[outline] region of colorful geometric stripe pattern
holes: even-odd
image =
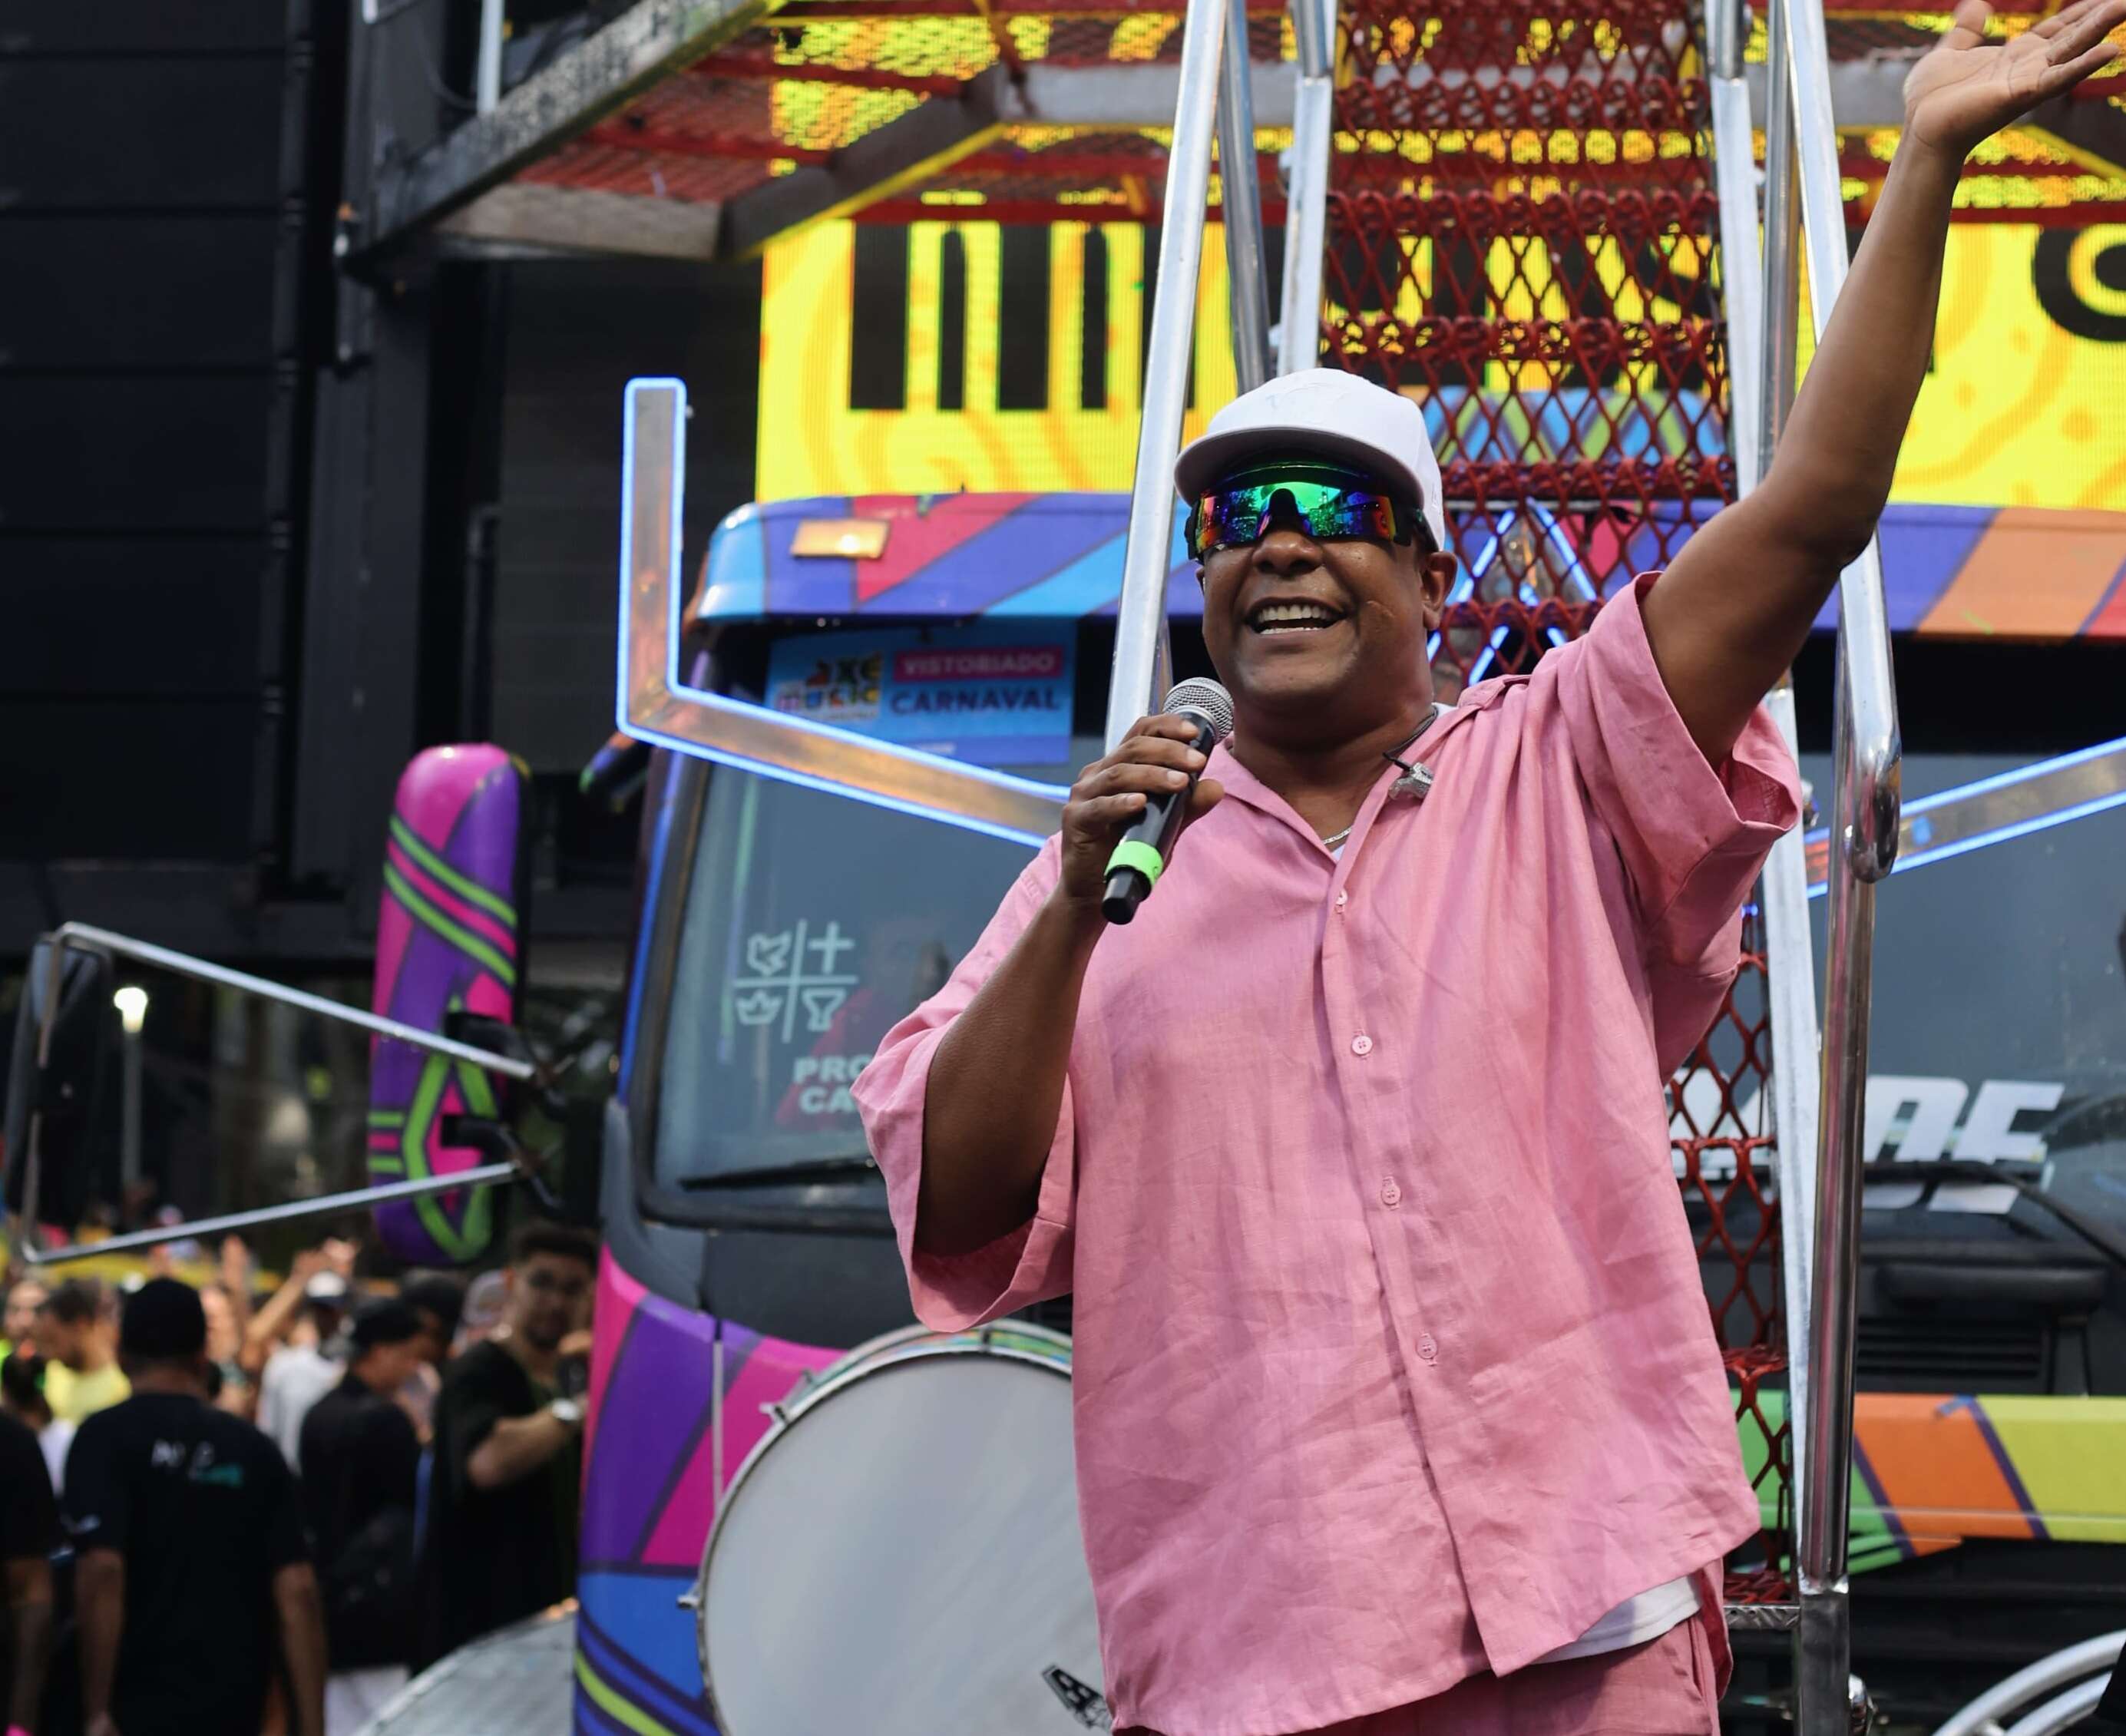
[[[1855,1452],[1851,1491],[1851,1562],[1855,1572],[1944,1550],[1974,1537],[2126,1543],[2126,1398],[2010,1395],[1980,1397],[1862,1393],[1856,1398]],[[1765,1442],[1756,1429],[1746,1427],[1742,1442],[1746,1464],[1754,1475],[1763,1464]],[[1783,1393],[1761,1391],[1758,1400],[1774,1429],[1783,1418]]]
[[[1119,594],[1129,500],[1122,494],[829,497],[749,505],[727,518],[711,541],[697,613],[703,620],[815,616],[1075,617],[1113,613]],[[2126,638],[2126,512],[1892,504],[1880,527],[1892,630],[1954,637]],[[1575,566],[1603,594],[1651,564],[1659,523],[1691,510],[1673,504],[1656,507],[1649,524],[1626,535],[1600,514],[1543,513],[1540,531],[1570,552]],[[795,555],[791,545],[803,521],[853,518],[889,520],[891,527],[881,559]],[[1169,613],[1185,617],[1200,613],[1200,596],[1177,523],[1168,581]],[[1817,622],[1822,630],[1835,627],[1835,599]]]
[[[440,1034],[449,1015],[460,1008],[513,1024],[517,1014],[520,962],[519,913],[515,904],[522,863],[527,769],[501,749],[484,745],[431,748],[416,757],[401,777],[387,831],[373,1010],[403,1023]],[[494,1082],[482,1069],[386,1038],[374,1040],[366,1166],[372,1183],[451,1175],[483,1161],[477,1149],[442,1143],[441,1123],[452,1114],[494,1116],[498,1105]],[[478,1257],[493,1234],[490,1190],[479,1187],[380,1205],[374,1213],[380,1237],[396,1258],[416,1265],[459,1264]]]
[[[677,1601],[695,1580],[716,1508],[715,1448],[710,1429],[716,1322],[649,1292],[607,1252],[601,1262],[586,1433],[574,1699],[575,1736],[713,1736],[699,1667],[693,1617]],[[726,1484],[772,1424],[763,1407],[786,1398],[802,1377],[838,1361],[843,1352],[769,1338],[726,1321],[722,1327],[725,1432],[722,1471]]]

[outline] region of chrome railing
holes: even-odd
[[[1163,209],[1156,293],[1151,321],[1104,738],[1109,750],[1167,688],[1170,665],[1165,602],[1176,501],[1172,477],[1187,399],[1214,120],[1218,131],[1236,381],[1243,391],[1264,382],[1270,372],[1267,282],[1248,81],[1250,67],[1244,0],[1188,0]],[[1300,60],[1287,227],[1286,277],[1278,361],[1280,369],[1310,365],[1318,341],[1321,238],[1330,140],[1325,0],[1291,0]]]
[[[1751,22],[1746,0],[1711,0],[1706,18],[1731,397],[1729,439],[1740,496],[1752,492],[1763,474],[1760,456],[1775,447],[1793,401],[1798,319],[1798,253],[1795,243],[1794,177],[1789,171],[1765,192],[1771,260],[1760,254],[1754,128],[1743,57]],[[1807,898],[1807,861],[1804,828],[1798,826],[1779,840],[1768,856],[1758,890],[1765,923],[1768,1009],[1774,1060],[1769,1084],[1774,1181],[1782,1215],[1782,1289],[1788,1344],[1804,1345],[1810,1340],[1812,1263],[1819,1104],[1817,1005]],[[1810,1413],[1805,1357],[1789,1367],[1786,1414],[1790,1440],[1806,1438]],[[1791,754],[1799,754],[1792,680],[1783,678],[1765,703]],[[1792,108],[1783,102],[1768,118],[1768,147],[1775,157],[1792,163]],[[1793,1497],[1799,1501],[1807,1468],[1798,1462],[1793,1469]],[[1784,35],[1786,18],[1775,9],[1771,27]]]
[[[1251,61],[1247,30],[1246,0],[1227,0],[1217,121],[1221,211],[1228,267],[1228,291],[1232,346],[1238,390],[1244,393],[1266,382],[1273,370],[1269,319],[1268,275],[1254,135]]]
[[[2023,1736],[2047,1736],[2084,1718],[2104,1691],[2126,1648],[2126,1629],[2084,1640],[2045,1657],[2002,1681],[1959,1710],[1935,1730],[1935,1736],[1992,1736],[2007,1728]]]
[[[1287,216],[1281,316],[1278,337],[1278,372],[1287,373],[1316,367],[1319,360],[1327,188],[1334,133],[1334,85],[1330,0],[1289,0],[1299,70],[1293,93],[1292,140],[1286,172]]]
[[[1854,1715],[1847,1586],[1854,1345],[1875,884],[1891,871],[1897,847],[1901,751],[1879,551],[1873,540],[1840,582],[1823,1034],[1815,1094],[1802,1079],[1814,1031],[1807,1013],[1812,974],[1801,839],[1785,839],[1767,866],[1765,896],[1778,1071],[1775,1089],[1790,1342],[1800,1347],[1790,1378],[1796,1441],[1797,1726],[1808,1736],[1846,1729]],[[1741,51],[1748,20],[1734,0],[1708,0],[1708,31],[1731,338],[1738,481],[1746,490],[1768,469],[1794,392],[1800,260],[1807,263],[1812,317],[1820,338],[1846,277],[1847,255],[1822,0],[1773,0],[1769,10],[1763,271],[1758,274]],[[1792,691],[1783,684],[1773,702],[1792,743]],[[1812,1191],[1800,1167],[1810,1131],[1815,1133]],[[1759,341],[1751,354],[1747,301],[1760,299]]]
[[[127,958],[168,972],[294,1008],[526,1083],[538,1079],[537,1066],[519,1057],[496,1053],[433,1032],[85,923],[69,922],[44,937],[42,956],[46,974],[39,1008],[35,1057],[40,1099],[61,1005],[65,953],[76,950]],[[41,1248],[34,1232],[26,1237],[21,1256],[31,1266],[52,1265],[191,1237],[203,1237],[274,1222],[331,1214],[425,1194],[526,1179],[521,1166],[499,1161],[454,1172],[294,1201],[56,1248]],[[26,1227],[37,1223],[43,1157],[41,1111],[33,1106],[26,1127],[22,1220]]]
[[[1056,829],[1066,789],[866,736],[692,684],[686,665],[682,557],[687,403],[683,381],[646,376],[627,385],[622,449],[617,721],[621,732],[657,746],[1035,845]]]
[[[1155,294],[1145,367],[1141,412],[1106,721],[1105,743],[1109,752],[1170,684],[1166,598],[1176,499],[1171,471],[1179,446],[1190,374],[1194,315],[1205,225],[1212,131],[1220,85],[1220,66],[1229,17],[1240,11],[1227,0],[1188,0],[1184,22],[1174,121],[1168,161]]]

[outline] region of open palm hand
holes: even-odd
[[[1983,33],[1992,8],[1983,0],[1965,0],[1955,8],[1953,26],[1937,47],[1919,61],[1906,80],[1906,131],[1923,143],[1964,156],[1982,140],[2014,121],[2038,104],[2062,93],[2119,55],[2120,49],[2104,38],[2126,19],[2126,0],[2080,0],[2006,42],[1988,43]]]

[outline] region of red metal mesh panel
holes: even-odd
[[[989,17],[927,4],[889,10],[867,0],[844,14],[825,16],[795,7],[653,88],[634,103],[522,172],[524,181],[684,201],[730,199],[797,165],[828,163],[837,152],[929,101],[956,97],[966,82],[1003,60],[1083,68],[1179,62],[1181,46],[1181,7],[1037,11],[991,7]],[[918,185],[898,188],[864,218],[900,222],[926,215],[925,198],[956,206],[984,204],[992,221],[1046,222],[1080,216],[1079,206],[1136,219],[1155,218],[1165,192],[1165,142],[1163,131],[1018,127]],[[1250,53],[1260,64],[1292,57],[1285,17],[1256,1],[1249,21]],[[1264,160],[1272,222],[1281,217],[1272,157]]]
[[[1628,219],[1643,232],[1626,265],[1657,295],[1665,270],[1681,296],[1700,293],[1705,255],[1663,258],[1663,249],[1706,233],[1711,202],[1698,141],[1703,101],[1687,9],[1675,0],[1462,1],[1414,17],[1369,0],[1345,19],[1345,69],[1339,163],[1342,197],[1377,201],[1346,221],[1350,234],[1400,234],[1453,265],[1502,233],[1556,255],[1574,307],[1585,277],[1612,272],[1593,239],[1604,233],[1622,245]],[[788,0],[771,22],[755,28],[521,173],[522,180],[678,201],[729,200],[797,165],[815,164],[926,102],[947,98],[998,61],[1082,68],[1178,62],[1183,0]],[[1101,214],[1155,221],[1164,197],[1164,158],[1141,172],[1109,147],[1113,130],[1084,129],[1081,149],[1031,164],[1028,140],[1005,138],[919,185],[894,187],[862,218],[905,223],[936,204],[984,207],[988,220],[1038,224]],[[1958,220],[2078,226],[2126,220],[2126,182],[2053,157],[1971,167],[1958,199]],[[1948,26],[1947,12],[1885,13],[1870,0],[1832,0],[1828,35],[1834,59],[1920,53]],[[1294,58],[1280,0],[1247,0],[1250,54],[1259,64]],[[1361,350],[1428,341],[1352,303],[1344,337]],[[1880,164],[1848,146],[1846,192],[1853,221],[1863,220],[1881,183]],[[1990,29],[2001,36],[2029,27],[2056,0],[2005,0]],[[2076,93],[2126,107],[2126,64]],[[1448,359],[1507,367],[1546,359],[1510,352]],[[1518,290],[1533,309],[1545,299],[1541,274],[1522,270]],[[1580,193],[1614,196],[1616,211],[1589,220]],[[1381,296],[1410,273],[1391,260],[1372,272]],[[1272,175],[1263,188],[1268,221],[1282,221],[1282,198]],[[1655,474],[1651,494],[1691,492]],[[1761,60],[1765,31],[1757,18],[1749,54]],[[1350,266],[1355,289],[1368,274],[1362,260]]]
[[[806,66],[877,69],[912,75],[947,75],[962,79],[973,77],[998,59],[995,40],[990,26],[980,17],[908,17],[828,20],[785,24],[749,33],[725,53],[760,53],[766,47],[797,77]]]
[[[1339,25],[1338,152],[1332,168],[1325,267],[1324,359],[1411,394],[1423,406],[1439,456],[1462,576],[1433,651],[1438,685],[1450,698],[1468,682],[1528,669],[1544,651],[1585,631],[1599,603],[1635,575],[1664,566],[1694,525],[1731,497],[1707,88],[1691,0],[1444,0],[1415,18],[1399,0],[1345,0]],[[1776,1200],[1769,1192],[1765,1090],[1771,1063],[1760,924],[1746,920],[1743,968],[1718,1018],[1672,1086],[1674,1154],[1717,1331],[1737,1394],[1739,1426],[1762,1437],[1759,1487],[1777,1521],[1761,1555],[1731,1578],[1730,1596],[1757,1601],[1783,1595],[1789,1458],[1782,1413],[1776,1426],[1758,1397],[1785,1369]]]

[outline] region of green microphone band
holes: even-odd
[[[1140,840],[1124,839],[1115,846],[1106,871],[1110,875],[1120,869],[1132,868],[1141,873],[1150,886],[1155,888],[1164,867],[1159,851],[1150,844]]]

